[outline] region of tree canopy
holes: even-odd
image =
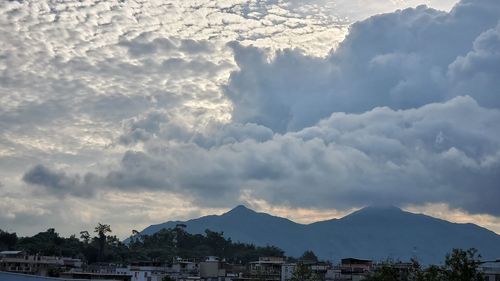
[[[485,281],[483,274],[478,270],[480,263],[480,256],[475,248],[466,250],[458,249],[453,249],[451,253],[446,255],[444,265],[440,266],[433,265],[423,270],[417,262],[413,261],[410,267],[403,269],[397,267],[392,263],[386,263],[378,268],[365,280],[368,281]]]
[[[274,246],[268,246],[262,247],[233,241],[224,237],[223,233],[206,230],[204,234],[189,234],[181,224],[172,229],[164,229],[152,235],[142,235],[137,231],[133,231],[129,244],[124,244],[115,236],[109,234],[113,232],[109,225],[99,223],[94,230],[95,237],[85,230],[81,231],[78,239],[75,234],[68,238],[62,237],[52,228],[31,237],[19,237],[14,233],[10,233],[0,230],[0,250],[23,250],[31,254],[62,256],[80,258],[90,263],[97,262],[110,262],[124,264],[139,260],[148,260],[164,262],[169,262],[178,257],[196,259],[202,259],[207,256],[216,256],[235,263],[245,263],[256,260],[262,256],[284,256],[284,251]]]

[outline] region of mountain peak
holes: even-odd
[[[370,206],[367,206],[344,217],[344,219],[363,218],[374,218],[389,217],[393,218],[396,217],[400,217],[406,213],[403,210],[397,207],[389,205],[374,205]]]
[[[387,212],[403,212],[403,210],[393,205],[372,205],[363,208],[359,211],[368,212],[382,212],[380,211]]]
[[[250,209],[244,205],[238,205],[226,213],[224,214],[241,214],[254,213],[256,212]]]
[[[484,258],[494,258],[500,250],[500,237],[492,232],[481,228],[468,225],[455,224],[427,216],[404,211],[396,207],[379,205],[366,207],[340,219],[326,221],[305,225],[295,223],[287,219],[252,210],[243,205],[239,205],[222,215],[207,216],[190,220],[184,222],[172,221],[150,227],[141,232],[145,235],[150,235],[164,228],[173,228],[176,224],[183,223],[187,225],[187,231],[191,233],[204,234],[206,229],[224,233],[224,237],[237,241],[261,246],[274,245],[286,251],[286,255],[299,256],[307,250],[312,250],[322,259],[339,259],[350,256],[357,256],[374,260],[385,260],[390,257],[407,261],[415,255],[413,249],[417,248],[419,261],[425,264],[441,262],[442,257],[453,248],[478,248]]]

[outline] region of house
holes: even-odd
[[[73,281],[73,278],[56,278],[40,276],[24,274],[7,272],[0,272],[0,281]],[[93,276],[94,278],[87,280],[98,281],[115,281],[124,280],[122,279],[101,279],[96,277],[98,276]],[[78,280],[82,281],[82,278]]]
[[[483,263],[479,269],[484,275],[485,279],[485,281],[500,281],[500,265],[499,265],[496,263]]]
[[[218,281],[226,276],[226,270],[223,266],[223,263],[216,257],[210,256],[204,261],[199,263],[199,275],[201,279],[208,281]]]
[[[297,265],[296,263],[286,263],[281,266],[281,273],[280,280],[282,281],[286,281],[291,280],[293,276],[296,269]]]
[[[116,273],[119,275],[127,275],[131,276],[131,281],[161,281],[167,274],[167,272],[172,272],[171,268],[164,264],[159,262],[149,261],[135,261],[137,262],[132,262],[129,266],[121,268],[116,268]]]
[[[325,278],[326,274],[331,267],[328,263],[323,262],[307,261],[301,261],[298,263],[287,263],[282,265],[281,270],[281,276],[280,281],[288,281],[292,279],[296,270],[298,265],[305,266],[313,274],[317,276],[321,279]]]
[[[360,280],[364,280],[367,276],[373,269],[373,263],[371,260],[367,260],[354,258],[346,258],[341,260],[341,264],[340,265],[328,270],[325,275],[326,280],[342,281],[343,280],[354,280],[352,281]]]
[[[60,273],[60,278],[64,280],[75,280],[75,279],[80,281],[83,280],[103,280],[124,281],[131,281],[132,277],[129,275],[125,275],[114,273],[101,273],[79,272],[63,272],[65,273]]]
[[[19,273],[42,276],[48,276],[51,272],[58,271],[56,272],[65,271],[74,268],[81,268],[82,264],[81,260],[65,257],[46,256],[36,255],[29,255],[22,251],[4,251],[0,253],[0,271]]]
[[[285,262],[284,258],[280,257],[260,257],[258,261],[250,262],[249,267],[249,272],[248,276],[250,279],[265,280],[271,281],[276,280],[280,280],[281,274],[282,266]]]

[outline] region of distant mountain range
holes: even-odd
[[[257,212],[241,205],[222,215],[212,215],[186,221],[172,221],[147,227],[140,233],[150,235],[164,228],[172,228],[179,224],[185,224],[187,232],[194,233],[203,233],[207,229],[224,232],[224,237],[230,237],[233,241],[237,241],[259,245],[272,245],[277,246],[286,251],[286,255],[298,257],[306,250],[312,250],[322,259],[338,261],[342,258],[349,257],[364,258],[376,260],[385,260],[389,259],[406,261],[415,256],[423,264],[436,264],[442,262],[446,254],[454,248],[469,248],[473,247],[479,250],[483,258],[500,258],[500,236],[491,231],[473,224],[458,224],[424,215],[407,212],[395,207],[368,207],[352,213],[340,219],[335,219],[306,224],[299,224],[287,219]]]

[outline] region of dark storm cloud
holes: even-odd
[[[42,165],[36,165],[24,174],[22,179],[26,183],[39,186],[44,187],[48,193],[63,197],[63,196],[72,195],[84,197],[92,196],[94,193],[93,187],[91,183],[95,177],[91,174],[87,174],[83,178],[78,175],[68,175],[64,172],[56,171],[50,169]]]

